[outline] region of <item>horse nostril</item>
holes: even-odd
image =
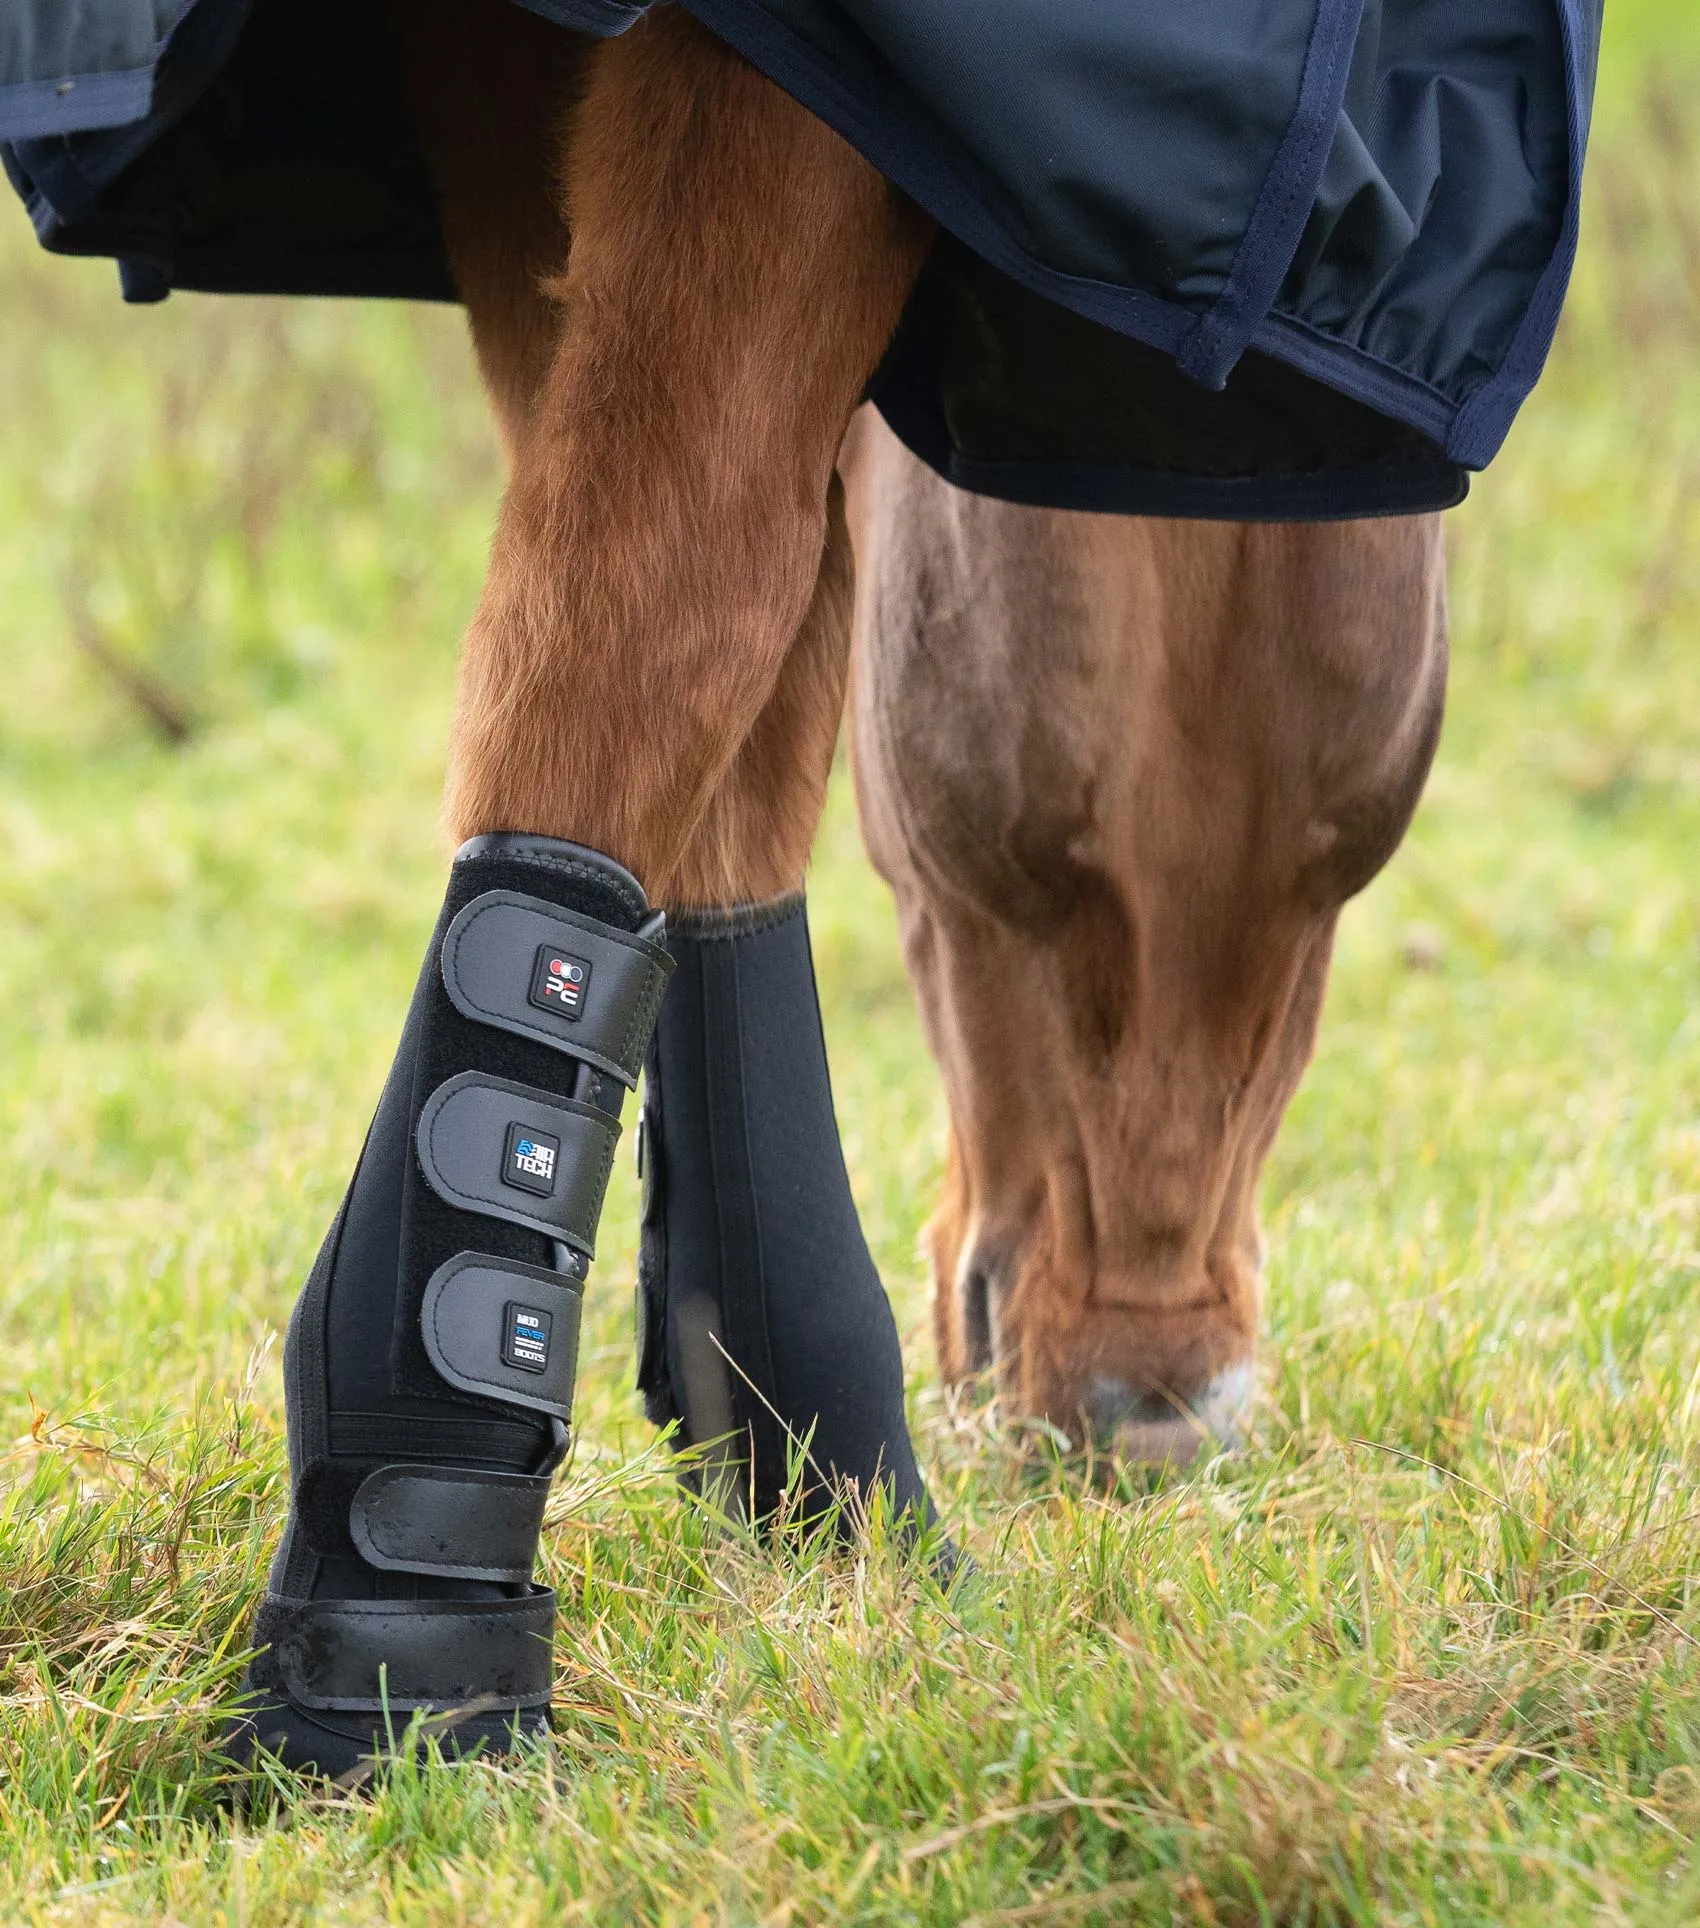
[[[967,1268],[960,1279],[958,1287],[966,1360],[969,1369],[977,1373],[989,1370],[994,1361],[994,1342],[991,1300],[991,1282],[986,1269],[974,1264]]]
[[[1249,1361],[1242,1361],[1223,1372],[1186,1400],[1166,1392],[1149,1390],[1136,1394],[1121,1381],[1103,1376],[1094,1379],[1081,1403],[1081,1414],[1098,1443],[1135,1462],[1189,1464],[1207,1440],[1230,1451],[1240,1444],[1239,1423],[1250,1401],[1254,1375]]]

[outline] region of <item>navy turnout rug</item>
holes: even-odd
[[[1548,356],[1572,263],[1603,0],[682,0],[692,13],[831,125],[939,219],[943,233],[873,390],[881,411],[915,451],[957,484],[1021,501],[1139,513],[1255,519],[1324,519],[1449,507],[1497,451]],[[383,0],[0,0],[0,156],[48,249],[115,256],[128,299],[157,300],[173,289],[455,299],[430,186],[408,117]],[[620,33],[648,0],[517,0],[574,32]]]

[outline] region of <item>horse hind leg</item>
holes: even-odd
[[[390,1712],[484,1706],[447,1737],[491,1747],[543,1720],[554,1597],[530,1581],[548,1478],[565,1447],[580,1305],[624,1093],[646,1066],[643,1386],[650,1411],[702,1447],[724,1433],[751,1513],[771,1518],[786,1497],[788,1451],[808,1441],[810,1505],[849,1481],[917,1517],[928,1509],[906,1433],[896,1331],[855,1220],[834,1123],[798,883],[831,752],[848,646],[847,542],[831,479],[844,424],[895,323],[927,241],[919,220],[847,148],[678,13],[669,10],[589,54],[567,142],[565,205],[493,248],[475,213],[503,184],[453,156],[466,123],[420,114],[438,149],[448,235],[512,465],[483,597],[466,642],[445,810],[461,846],[398,1054],[343,1211],[297,1308],[286,1353],[294,1505],[257,1630],[251,1708],[239,1742],[336,1774],[371,1754]],[[680,907],[664,948],[654,903]],[[539,292],[539,262],[570,240]]]

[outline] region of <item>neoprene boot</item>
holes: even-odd
[[[293,1770],[341,1776],[384,1749],[418,1710],[432,1714],[447,1752],[497,1751],[546,1727],[555,1598],[531,1579],[550,1476],[567,1449],[581,1301],[627,1089],[635,1087],[671,968],[657,915],[628,871],[595,851],[542,838],[490,835],[461,847],[393,1066],[350,1187],[294,1312],[284,1356],[293,1507],[256,1624],[247,1710],[226,1747],[240,1757],[264,1748]]]
[[[781,1508],[792,1457],[803,1450],[801,1517],[816,1518],[835,1490],[852,1484],[866,1500],[879,1484],[913,1531],[934,1518],[906,1428],[901,1354],[895,1324],[852,1199],[834,1112],[803,897],[799,894],[765,906],[668,919],[668,945],[677,965],[646,1067],[640,1153],[644,1190],[639,1296],[639,1383],[652,1422],[678,1421],[681,1446],[723,1444],[706,1468],[723,1503],[761,1522]],[[840,1517],[846,1532],[855,1526],[853,1508]]]

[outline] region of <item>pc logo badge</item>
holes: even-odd
[[[576,1021],[582,1014],[591,968],[589,961],[544,944],[536,953],[528,1001],[534,1006]]]

